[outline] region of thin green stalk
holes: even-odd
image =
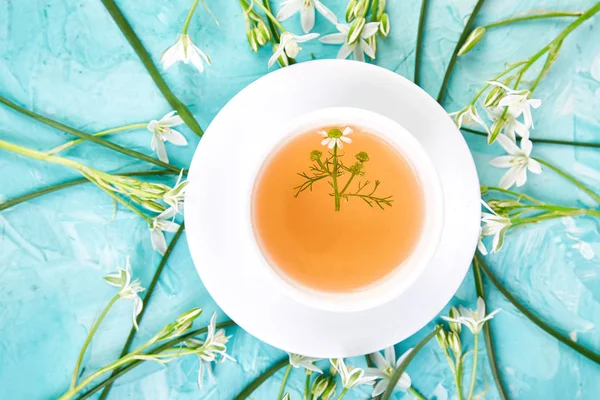
[[[139,123],[137,124],[132,124],[110,129],[98,132],[93,134],[93,136],[99,137],[123,131],[144,128],[149,124],[145,123]],[[47,152],[49,154],[55,154],[59,152],[63,151],[71,147],[84,142],[84,139],[76,139],[56,147],[52,149]]]
[[[504,296],[510,303],[522,313],[532,322],[548,334],[580,354],[594,362],[600,365],[600,355],[571,340],[570,338],[562,334],[550,326],[530,311],[510,293],[508,289],[502,285],[485,263],[480,255],[476,254],[479,265],[489,280]]]
[[[77,398],[78,400],[82,400],[89,397],[106,386],[113,383],[116,379],[145,361],[143,360],[136,359],[119,370],[114,374],[100,382]],[[151,354],[156,354],[162,351],[179,344],[190,338],[203,334],[207,332],[207,326],[187,333],[171,340],[151,350]],[[232,321],[228,321],[216,324],[216,328],[227,328],[236,324]]]
[[[528,138],[534,143],[539,143],[552,144],[573,146],[580,147],[600,148],[600,143],[579,142],[559,140],[552,139],[534,138]],[[470,128],[466,127],[462,127],[459,129],[476,135],[488,137],[487,133]]]
[[[28,110],[0,96],[0,103],[1,103],[18,112],[45,124],[52,127],[83,139],[103,146],[118,152],[162,167],[177,172],[181,169],[172,165],[133,150],[131,150],[113,143],[106,140],[73,128],[43,116]]]
[[[479,333],[475,333],[474,336],[473,362],[471,378],[470,386],[468,394],[467,400],[472,400],[474,390],[475,386],[477,370],[478,355],[479,337]]]
[[[412,386],[408,388],[408,392],[412,394],[415,397],[420,400],[427,400],[426,398],[417,391],[416,391]]]
[[[342,197],[342,196],[345,192],[353,180],[357,173],[353,172],[350,177],[341,191],[340,190],[339,196]]]
[[[143,300],[145,306],[137,317],[137,322],[139,326],[148,307],[152,296],[161,274],[168,260],[178,241],[184,232],[185,224],[182,223],[172,239],[159,264],[145,293]],[[119,357],[121,358],[127,354],[137,332],[136,328],[132,328],[123,347]],[[109,383],[104,389],[99,398],[99,400],[106,399],[112,387],[112,383]],[[116,370],[112,372],[111,377],[117,374],[120,371]]]
[[[412,360],[429,341],[436,336],[438,332],[442,329],[442,325],[437,325],[431,333],[430,333],[417,344],[414,348],[400,364],[396,369],[391,377],[390,376],[389,382],[381,400],[388,400],[400,378]]]
[[[253,2],[256,5],[264,12],[268,19],[269,20],[273,22],[273,24],[283,32],[287,31],[286,30],[283,26],[272,13],[270,10],[270,5],[268,9],[261,1],[257,0]]]
[[[484,29],[489,29],[509,24],[532,20],[552,18],[559,17],[577,17],[581,16],[584,12],[574,12],[552,11],[542,13],[518,17],[514,17],[506,19],[493,23],[483,26]]]
[[[111,191],[100,185],[96,185],[98,187],[117,202],[121,204],[150,224],[151,218],[146,215],[141,211],[121,197],[115,193]]]
[[[285,388],[289,375],[291,371],[291,364],[288,364],[288,365],[285,371],[280,387],[278,395],[276,399],[277,400],[281,400],[283,396]]]
[[[304,400],[309,400],[310,398],[310,388],[311,372],[313,371],[307,370],[305,371],[306,375],[305,381],[304,396]]]
[[[337,398],[336,400],[340,400],[344,397],[348,390],[347,388],[343,388],[342,392],[340,394]]]
[[[32,192],[12,199],[0,204],[0,211],[2,211],[38,197],[71,187],[80,185],[86,183],[91,183],[88,179],[84,178],[64,183],[55,185]],[[176,171],[164,170],[152,171],[143,171],[124,173],[118,174],[121,176],[144,176],[167,175],[177,175]],[[187,174],[187,170],[184,170],[184,174]]]
[[[509,400],[501,378],[497,362],[490,324],[492,322],[489,321],[483,325],[483,333],[489,364],[496,387],[501,400]],[[477,295],[483,299],[487,305],[487,299],[484,288],[479,262],[479,258],[475,257],[473,261],[473,265],[474,279],[476,287]]]
[[[164,97],[170,105],[178,114],[192,131],[201,138],[204,132],[191,112],[172,92],[168,86],[153,62],[151,57],[117,5],[114,0],[102,0],[103,4],[121,31],[136,53],[149,74]]]
[[[485,190],[488,191],[495,191],[516,197],[518,198],[522,198],[539,205],[543,205],[546,204],[530,196],[523,193],[521,193],[515,192],[510,190],[497,187],[489,186],[485,186]]]
[[[191,21],[191,19],[196,8],[198,3],[198,0],[194,0],[194,2],[188,14],[183,27],[182,34],[187,34],[188,28]]]
[[[110,309],[120,298],[119,293],[112,298],[103,310],[97,320],[95,321],[90,330],[79,353],[71,380],[70,388],[72,389],[76,386],[79,375],[82,361],[85,353],[93,337],[99,326]]]
[[[477,16],[485,0],[478,0],[458,40],[450,60],[444,76],[440,90],[437,97],[437,102],[441,104],[445,98],[446,92],[447,87],[453,70],[458,57],[458,54],[460,49],[469,35],[472,27]]]
[[[338,170],[338,165],[337,152],[338,148],[337,144],[334,145],[333,156],[333,173],[332,177],[334,193],[335,208],[335,212],[340,210],[340,198],[338,190],[338,184],[337,180]]]
[[[271,34],[278,44],[280,40],[280,35],[278,30],[276,26],[271,19],[267,18],[267,21],[271,31]],[[268,11],[272,13],[272,9],[270,4],[270,0],[262,0],[265,7]]]
[[[278,371],[285,366],[289,365],[289,358],[287,357],[278,362],[270,368],[263,373],[247,386],[243,389],[244,390],[233,399],[235,400],[242,400],[246,399],[265,381],[273,375]]]
[[[587,186],[578,180],[557,167],[551,164],[550,163],[539,158],[533,158],[541,164],[549,168],[558,174],[572,183],[583,191],[587,194],[597,202],[600,203],[600,196],[599,196]]]
[[[427,9],[428,0],[422,0],[421,4],[417,34],[416,45],[415,57],[414,76],[413,82],[419,86],[421,54],[423,38],[423,34]]]

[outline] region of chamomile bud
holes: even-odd
[[[363,163],[369,161],[369,157],[367,152],[361,151],[355,155],[355,157],[359,162]]]
[[[310,158],[312,161],[316,161],[320,159],[322,155],[322,152],[318,150],[313,150],[310,154]]]

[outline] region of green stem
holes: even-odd
[[[192,131],[201,138],[203,134],[203,131],[191,112],[172,92],[162,77],[160,73],[154,64],[151,57],[116,4],[114,0],[101,0],[103,4],[117,25],[140,59],[149,74],[164,97],[170,105],[178,114]]]
[[[600,148],[600,143],[577,142],[551,139],[535,138],[528,138],[534,143],[542,143],[549,144],[564,145],[580,147]],[[466,127],[461,127],[460,130],[468,132],[476,135],[488,137],[487,133],[479,131],[478,130]]]
[[[338,165],[337,152],[338,148],[337,144],[334,145],[333,156],[333,173],[332,177],[334,193],[335,208],[335,212],[340,210],[340,195],[338,191],[338,184],[337,180],[338,174]]]
[[[280,34],[277,28],[277,27],[270,18],[267,18],[267,22],[271,31],[271,36],[275,39],[278,44],[280,40]],[[263,0],[263,3],[266,9],[271,13],[272,13],[271,5],[270,4],[270,0]]]
[[[502,285],[485,263],[480,255],[476,254],[479,265],[489,280],[504,296],[510,303],[522,313],[532,322],[548,334],[580,354],[594,362],[600,365],[600,354],[598,354],[573,341],[550,326],[530,311],[510,293],[508,289]]]
[[[471,378],[470,387],[468,395],[467,400],[472,400],[474,390],[475,386],[477,370],[478,355],[479,337],[479,333],[475,333],[474,337],[473,364]]]
[[[134,213],[150,224],[151,218],[146,215],[134,206],[121,197],[115,193],[104,187],[98,184],[97,186],[116,201],[120,203]]]
[[[97,384],[79,397],[78,400],[82,400],[89,397],[106,386],[113,383],[116,379],[147,360],[142,360],[136,359],[122,368],[117,370],[115,374]],[[179,344],[188,339],[205,333],[207,332],[207,326],[187,333],[171,340],[153,349],[150,353],[155,354],[159,353],[164,350]],[[228,321],[216,324],[216,329],[224,328],[235,325],[233,321]]]
[[[120,299],[119,293],[111,299],[92,326],[89,332],[79,353],[76,363],[74,371],[72,376],[70,389],[73,389],[76,385],[82,361],[85,353],[88,347],[91,342],[92,338],[106,315],[115,302]]]
[[[276,399],[277,400],[281,400],[283,396],[286,384],[292,367],[289,363],[285,371],[280,387],[278,395]]]
[[[519,62],[512,65],[497,75],[490,79],[490,81],[496,81],[509,72],[524,64],[523,62]],[[470,104],[474,105],[477,100],[485,91],[489,86],[492,86],[490,84],[486,82],[483,86],[476,94],[472,100]]]
[[[440,90],[437,97],[437,102],[441,104],[445,98],[447,86],[448,86],[451,75],[457,60],[458,54],[460,49],[469,35],[472,27],[477,16],[485,0],[478,0],[458,40],[453,52],[444,76]]]
[[[339,193],[340,199],[344,193],[347,189],[351,183],[353,179],[356,175],[355,171],[354,173],[353,171],[350,177],[347,182],[343,188]]]
[[[389,379],[389,382],[381,400],[388,400],[400,378],[412,360],[429,341],[436,336],[438,332],[442,329],[442,325],[437,325],[431,333],[430,333],[417,344],[414,348],[400,364]]]
[[[261,1],[260,0],[256,0],[253,4],[257,5],[265,14],[269,20],[283,32],[287,31],[286,30],[283,26],[272,13],[270,10],[270,5],[267,9],[267,6],[263,5]]]
[[[454,361],[456,361],[455,370],[455,376],[454,376],[456,388],[457,388],[457,394],[458,400],[462,400],[463,399],[462,378],[463,371],[462,360],[459,358]]]
[[[340,400],[344,397],[348,390],[347,388],[343,388],[342,392],[340,394],[337,398],[336,400]]]
[[[419,86],[421,54],[423,38],[423,34],[427,9],[428,0],[422,0],[421,4],[417,34],[416,45],[415,57],[414,76],[413,82]],[[374,3],[377,4],[377,2]]]
[[[506,19],[493,23],[483,26],[483,28],[488,29],[509,24],[532,20],[552,18],[559,17],[577,17],[581,16],[584,12],[572,12],[552,11],[547,12],[519,17],[514,17]]]
[[[420,400],[426,400],[426,398],[413,388],[409,386],[408,391],[410,393],[416,398]]]
[[[188,14],[183,27],[182,34],[187,34],[188,28],[189,25],[194,12],[197,6],[198,2],[198,0],[194,0],[194,2]]]
[[[239,394],[233,400],[243,400],[248,398],[261,384],[278,371],[285,366],[289,366],[289,357],[284,358],[263,373],[252,382]]]
[[[522,198],[539,205],[543,205],[546,204],[530,196],[523,193],[518,193],[510,190],[497,187],[489,186],[485,186],[486,191],[495,191],[509,195],[519,198]]]
[[[137,322],[139,326],[148,307],[152,296],[161,274],[167,262],[179,239],[182,235],[186,225],[182,223],[170,243],[158,266],[146,291],[143,301],[145,306],[137,317]],[[132,328],[123,347],[119,357],[123,357],[126,355],[137,332],[136,328]],[[104,400],[108,395],[112,387],[112,383],[109,383],[104,389],[99,398],[99,400]],[[111,377],[115,376],[120,370],[116,370],[112,372]]]
[[[310,398],[310,386],[311,372],[313,371],[307,370],[305,371],[306,375],[305,381],[304,396],[304,400],[309,400]]]
[[[140,123],[136,124],[132,124],[110,129],[98,132],[93,134],[93,136],[99,137],[123,131],[136,129],[143,128],[147,127],[148,123]],[[62,151],[66,150],[66,149],[81,143],[84,142],[84,139],[78,139],[71,141],[64,144],[56,147],[52,149],[47,152],[49,154],[55,154]]]
[[[47,125],[78,137],[103,146],[118,152],[162,167],[177,172],[181,169],[174,166],[133,150],[131,150],[90,134],[86,133],[63,124],[28,110],[0,96],[0,102],[10,108],[18,112]]]
[[[86,183],[91,183],[88,179],[84,178],[48,187],[17,197],[0,204],[0,211],[2,211],[38,197],[71,187],[80,185]],[[144,176],[167,175],[175,175],[178,173],[168,170],[162,170],[154,171],[144,171],[125,173],[118,174],[121,176]],[[186,169],[183,173],[187,173]]]
[[[491,321],[489,321],[483,325],[483,334],[491,372],[499,395],[501,400],[509,400],[501,378],[497,362],[490,325]],[[473,261],[473,265],[474,279],[476,287],[477,295],[483,299],[487,305],[487,300],[484,288],[479,262],[479,258],[475,257]]]
[[[549,168],[558,174],[572,183],[583,191],[600,204],[600,196],[599,196],[587,186],[578,180],[557,167],[551,164],[550,163],[539,158],[533,158],[541,164]]]

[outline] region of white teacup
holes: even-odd
[[[366,310],[382,305],[399,296],[413,284],[431,260],[437,249],[440,240],[443,224],[444,199],[439,178],[429,157],[418,141],[403,127],[396,122],[375,112],[357,108],[343,107],[336,107],[314,111],[292,121],[281,130],[288,133],[283,140],[274,136],[269,145],[265,147],[264,160],[286,142],[297,135],[326,126],[340,126],[349,125],[363,128],[383,139],[397,150],[409,164],[417,177],[423,194],[424,206],[424,219],[420,236],[412,252],[406,260],[385,277],[374,283],[361,289],[347,292],[323,292],[305,286],[287,276],[275,266],[270,265],[265,256],[263,256],[255,234],[255,250],[261,254],[262,264],[262,272],[270,279],[274,279],[283,292],[297,301],[316,309],[335,312],[350,312]],[[262,165],[258,165],[254,173],[254,182],[259,176]],[[252,221],[250,208],[248,219]]]

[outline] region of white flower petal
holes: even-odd
[[[364,39],[367,39],[377,33],[379,26],[379,22],[372,22],[365,24],[365,25],[361,33],[361,37]]]
[[[300,43],[308,41],[316,38],[320,36],[319,35],[318,33],[309,33],[309,34],[297,36],[298,35],[293,35],[294,39],[297,43]]]
[[[165,141],[167,141],[177,146],[184,146],[188,143],[185,137],[179,132],[177,130],[171,129],[169,133],[164,136]]]
[[[511,161],[513,160],[513,156],[500,156],[490,161],[489,164],[495,167],[502,168],[508,168],[512,167],[512,165]]]
[[[361,38],[360,40],[359,38],[361,48],[370,58],[374,59],[375,57],[375,52],[373,48],[365,41]]]
[[[278,21],[285,21],[298,12],[303,4],[303,0],[294,0],[286,2],[283,6],[279,11],[276,17]]]
[[[512,167],[507,171],[501,179],[499,183],[500,188],[505,189],[510,189],[516,182],[519,177],[521,169],[521,168],[516,167]]]
[[[326,35],[319,39],[320,42],[326,44],[340,44],[345,43],[347,35],[348,34],[340,33],[336,33],[332,34]]]
[[[353,51],[355,61],[364,62],[365,60],[364,53],[361,47],[357,44],[354,49],[354,53]]]
[[[346,59],[352,52],[356,46],[355,45],[351,45],[345,44],[343,45],[342,45],[337,55],[337,59]]]
[[[167,245],[165,237],[162,231],[158,229],[152,229],[151,232],[151,239],[152,247],[162,255],[166,252],[167,248]]]
[[[316,10],[327,19],[334,24],[337,24],[338,22],[336,15],[320,1],[318,0],[313,0]]]
[[[388,380],[386,379],[379,381],[374,387],[372,394],[372,397],[375,397],[383,393],[386,389],[388,384]]]
[[[301,25],[304,32],[307,33],[311,31],[314,26],[315,20],[315,9],[313,4],[308,5],[303,5],[300,11],[301,17]]]
[[[166,163],[170,162],[169,161],[165,145],[162,139],[156,139],[156,141],[154,136],[153,138],[154,146],[159,159],[160,160]]]
[[[536,160],[530,158],[528,162],[528,163],[527,167],[529,171],[535,174],[541,174],[542,172],[542,168],[539,162]]]
[[[498,134],[497,141],[504,149],[507,153],[513,156],[514,156],[522,154],[522,152],[512,140],[511,139],[504,135],[499,135]]]
[[[530,156],[532,150],[533,144],[531,140],[527,139],[522,139],[520,144],[522,152],[527,156]]]

